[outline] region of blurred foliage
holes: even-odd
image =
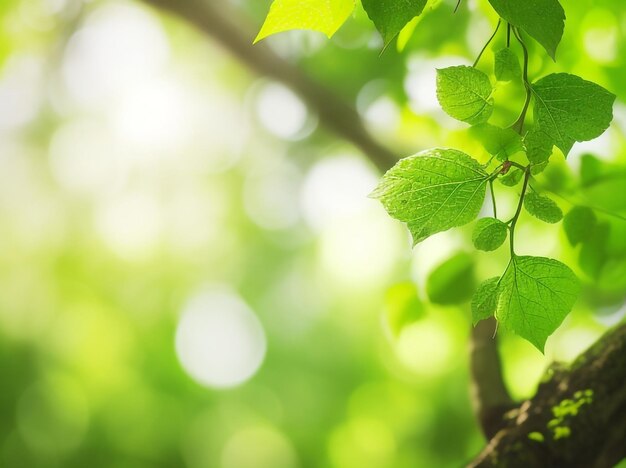
[[[465,294],[468,279],[463,268],[440,269],[457,253],[470,250],[472,225],[457,233],[441,233],[412,250],[407,235],[368,195],[379,177],[361,154],[317,125],[317,118],[288,90],[253,74],[196,31],[135,1],[12,0],[0,2],[0,419],[0,467],[222,467],[226,468],[459,466],[476,454],[484,443],[471,413],[466,353],[471,317]],[[564,70],[596,81],[618,95],[615,122],[604,137],[574,149],[566,162],[560,157],[537,179],[566,214],[575,206],[594,207],[598,225],[574,247],[560,225],[547,226],[525,214],[517,249],[562,258],[584,279],[584,298],[548,344],[545,357],[517,337],[502,335],[506,378],[516,396],[531,395],[545,366],[553,359],[571,359],[623,316],[626,287],[626,146],[626,76],[625,5],[613,0],[564,2],[568,23],[556,66],[545,54],[532,54],[533,76]],[[439,110],[434,94],[435,68],[473,61],[494,27],[487,0],[466,1],[455,15],[452,0],[427,13],[399,52],[393,44],[381,55],[382,40],[362,11],[329,41],[317,33],[293,32],[265,40],[274,49],[356,106],[372,132],[407,155],[431,146],[462,146],[483,162],[489,159],[481,144]],[[176,327],[197,299],[218,289],[236,306],[245,326],[199,336],[219,352],[203,358],[231,363],[254,350],[261,361],[237,386],[217,388],[201,384],[194,373],[212,370],[201,361],[183,362]],[[480,281],[502,272],[506,251],[477,253],[462,262]],[[512,105],[495,111],[495,121],[512,122],[524,89],[499,82],[495,99]],[[232,4],[243,23],[261,24],[270,1],[241,0]],[[247,319],[257,317],[266,348],[243,348],[257,325]],[[490,67],[501,40],[487,51],[480,66]]]

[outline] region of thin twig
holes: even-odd
[[[510,254],[513,259],[515,257],[514,242],[516,225],[520,215],[528,186],[530,177],[530,165],[525,168],[524,176],[524,180],[517,208],[515,214],[507,224],[510,223],[509,229],[510,231]]]
[[[526,99],[521,113],[519,117],[512,127],[515,130],[521,135],[522,134],[526,116],[531,101],[532,89],[528,77],[529,56],[527,48],[517,28],[513,28],[513,32],[516,38],[522,46],[524,63],[523,70],[523,80],[526,91]]]
[[[494,189],[493,179],[490,179],[489,183],[492,202],[493,208],[494,218],[498,219],[497,218],[497,207]]]
[[[480,52],[473,65],[474,69],[477,66],[483,54],[489,45],[495,37],[500,27],[501,23],[501,19],[499,19],[496,27],[493,33],[483,47]]]

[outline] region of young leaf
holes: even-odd
[[[481,284],[473,295],[471,305],[472,317],[472,321],[474,325],[481,321],[493,316],[496,311],[498,299],[498,289],[500,277],[495,277],[487,280]]]
[[[486,123],[474,126],[470,129],[470,133],[481,142],[489,154],[494,156],[501,161],[505,161],[515,154],[523,150],[522,141],[520,135],[510,128],[502,128]]]
[[[531,170],[533,174],[537,174],[543,171],[547,165],[553,149],[554,141],[549,135],[536,125],[535,127],[528,132],[524,138],[523,143],[526,150],[527,159],[532,165]]]
[[[494,71],[497,80],[504,82],[511,81],[522,77],[522,73],[518,57],[515,54],[509,47],[498,50],[495,54],[495,67]]]
[[[492,86],[487,75],[473,67],[463,66],[456,66],[437,70],[437,95],[440,105],[447,114],[456,119],[474,125],[486,122],[493,112]]]
[[[587,207],[575,207],[564,217],[563,224],[564,230],[571,245],[574,246],[589,239],[594,231],[597,222],[597,218],[593,210]]]
[[[483,218],[478,221],[474,229],[472,239],[474,245],[476,249],[484,251],[493,251],[500,247],[503,244],[507,237],[508,231],[508,226],[500,220],[493,218]]]
[[[473,258],[469,254],[461,252],[453,256],[437,267],[429,276],[426,283],[426,291],[431,302],[436,304],[445,305],[453,305],[462,303],[471,298],[475,289],[474,270]]]
[[[552,58],[555,59],[556,50],[561,40],[564,29],[565,13],[558,0],[489,0],[492,6],[501,17],[512,25],[522,29],[541,44]]]
[[[534,114],[536,123],[545,134],[549,136],[557,147],[567,156],[574,143],[591,140],[601,135],[608,127],[613,117],[612,109],[616,96],[600,86],[574,75],[559,73],[546,76],[532,85],[532,90],[535,97],[535,107]]]
[[[382,180],[370,196],[379,199],[392,218],[406,222],[416,244],[436,233],[469,223],[476,218],[484,201],[488,176],[480,164],[465,153],[451,149],[431,149],[401,160],[383,176]]]
[[[513,167],[515,168],[511,168],[507,174],[496,179],[502,184],[509,187],[512,187],[518,184],[523,180],[524,172],[518,168]]]
[[[355,5],[355,0],[274,0],[267,17],[260,31],[254,41],[255,43],[273,34],[295,29],[305,29],[318,31],[324,33],[330,38],[348,18],[354,9]]]
[[[565,265],[555,260],[541,257],[520,257],[514,256],[500,282],[499,293],[496,311],[496,317],[503,326],[526,339],[543,352],[546,340],[560,325],[572,308],[580,291],[580,284],[574,273]]]
[[[400,1],[394,0],[362,0],[363,7],[383,38],[385,46],[388,45],[413,18],[421,14],[428,0],[404,0]]]
[[[524,201],[524,206],[528,213],[544,222],[551,224],[555,224],[562,220],[563,216],[563,212],[554,201],[547,197],[539,195],[533,192],[525,194]]]

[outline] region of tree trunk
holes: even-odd
[[[553,365],[540,385],[535,396],[504,416],[489,430],[496,432],[483,451],[469,466],[474,467],[573,467],[598,468],[611,467],[626,457],[626,323],[611,330],[568,367]]]

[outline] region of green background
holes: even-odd
[[[471,411],[467,351],[471,320],[468,301],[475,283],[502,273],[507,261],[506,247],[493,253],[474,253],[471,242],[471,226],[435,236],[412,250],[406,228],[390,219],[377,201],[366,198],[381,176],[362,154],[323,127],[314,112],[281,85],[258,76],[201,33],[136,1],[10,0],[0,6],[0,467],[213,467],[236,468],[327,467],[455,467],[472,459],[484,444]],[[626,277],[626,222],[605,212],[624,212],[626,197],[626,75],[625,6],[613,0],[562,1],[568,18],[555,65],[538,44],[531,44],[531,78],[562,70],[597,82],[617,95],[614,123],[601,139],[575,147],[566,162],[558,153],[539,182],[565,197],[601,208],[583,246],[571,247],[560,225],[549,226],[523,213],[516,243],[520,254],[550,256],[568,263],[584,281],[583,296],[566,322],[548,342],[545,357],[518,337],[501,333],[506,379],[516,397],[530,396],[549,362],[573,358],[622,317]],[[434,96],[435,68],[471,63],[491,33],[495,19],[486,1],[466,2],[455,15],[451,1],[426,14],[402,51],[393,43],[381,54],[382,41],[361,9],[329,41],[319,32],[289,32],[265,40],[276,52],[356,106],[372,133],[403,157],[436,145],[460,148],[483,162],[489,158],[476,139],[439,109]],[[222,343],[226,361],[250,344],[251,365],[239,384],[225,389],[200,383],[181,358],[175,336],[196,300],[202,312],[244,317],[235,329],[197,327],[201,343]],[[269,7],[269,0],[228,3],[228,14],[254,38]],[[499,84],[493,123],[513,122],[524,99],[521,86]],[[503,209],[513,209],[516,192],[500,187]],[[491,73],[493,51],[488,49],[478,68]],[[200,359],[200,374],[218,379]],[[565,213],[573,205],[555,196]],[[228,298],[217,311],[215,297]],[[494,47],[502,47],[505,35],[499,34]]]

